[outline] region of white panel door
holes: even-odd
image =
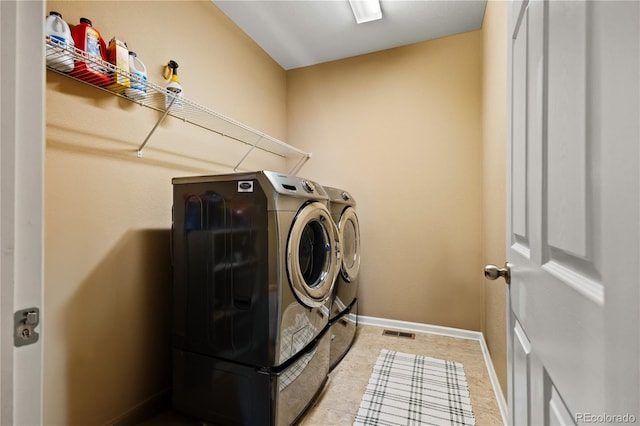
[[[43,1],[0,0],[0,232],[0,274],[1,278],[0,297],[0,366],[1,370],[0,389],[0,425],[42,425],[42,375],[43,327],[41,323],[43,283],[43,210],[44,132],[44,20],[45,10]],[[31,311],[30,322],[41,321],[32,331],[39,334],[36,343],[24,344],[36,340],[31,332],[32,326],[23,328],[21,334],[25,339],[15,338],[14,313],[23,310]],[[40,318],[34,315],[37,308]]]
[[[510,99],[507,254],[511,270],[508,328],[510,425],[524,425],[640,422],[640,65],[640,2],[632,1],[512,1],[509,17]]]

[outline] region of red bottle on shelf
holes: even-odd
[[[76,59],[74,71],[70,75],[98,86],[105,86],[109,84],[111,79],[108,73],[108,68],[102,63],[107,61],[107,52],[106,45],[100,34],[92,25],[91,20],[84,18],[80,18],[80,24],[73,27],[71,33],[76,47],[86,53],[86,60]]]

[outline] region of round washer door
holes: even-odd
[[[337,243],[337,229],[326,206],[318,202],[312,202],[302,207],[295,217],[289,235],[287,246],[287,272],[291,286],[299,300],[309,307],[319,307],[330,297],[335,280],[340,268],[338,260],[339,255]]]
[[[341,215],[338,224],[340,239],[342,250],[341,252],[342,260],[341,272],[344,279],[349,282],[357,278],[360,265],[360,235],[358,218],[354,207],[347,207]]]

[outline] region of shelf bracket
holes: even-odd
[[[259,138],[256,141],[249,149],[240,160],[233,169],[233,172],[236,172],[238,167],[239,167],[254,149],[263,138],[264,136],[262,133]]]
[[[140,146],[137,151],[137,157],[142,159],[142,151],[145,146],[159,125],[166,117],[169,113],[173,105],[177,98],[177,96],[174,96],[166,109],[163,114],[155,124]]]
[[[311,154],[309,153],[307,154],[302,156],[288,174],[292,175],[296,175],[298,172],[307,161],[311,158]]]

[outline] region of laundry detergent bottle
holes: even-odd
[[[166,87],[167,93],[165,97],[165,107],[167,110],[170,106],[173,109],[182,108],[183,104],[182,100],[183,94],[183,90],[178,78],[177,70],[178,66],[178,63],[171,59],[165,67],[164,77],[171,80]]]
[[[74,43],[70,29],[67,23],[62,19],[62,15],[55,11],[51,11],[45,21],[45,32],[50,38],[46,48],[46,62],[49,67],[61,72],[68,73],[74,70],[74,65],[73,51]]]
[[[126,43],[114,37],[110,41],[107,50],[107,61],[116,67],[116,71],[112,73],[109,73],[111,77],[111,84],[107,88],[117,93],[121,93],[130,87],[130,80],[129,76],[130,72],[129,63],[129,52]]]
[[[146,98],[147,86],[147,72],[146,67],[142,61],[137,56],[136,52],[129,51],[129,69],[131,76],[130,87],[125,90],[125,95],[130,98],[136,100],[141,101]]]
[[[100,34],[92,25],[91,20],[84,18],[80,18],[80,24],[74,26],[71,32],[77,48],[87,53],[87,59],[76,61],[75,68],[72,74],[75,77],[81,79],[98,86],[105,86],[109,84],[111,79],[107,73],[108,68],[104,64],[107,60],[107,49],[104,41]]]

